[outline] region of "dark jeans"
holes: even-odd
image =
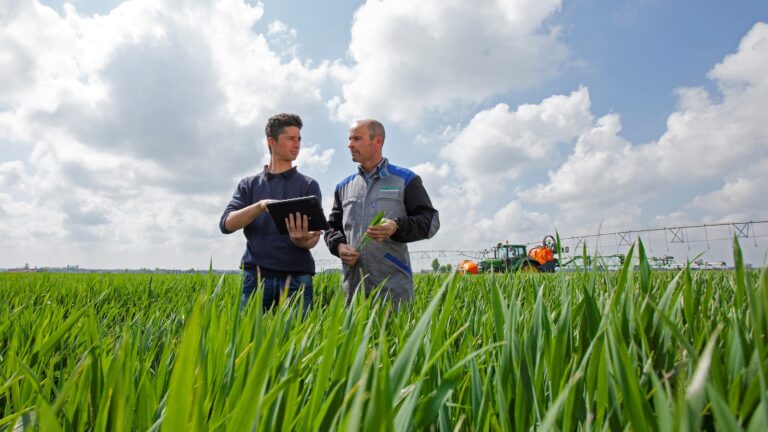
[[[301,290],[303,291],[303,311],[306,316],[313,300],[313,293],[312,276],[308,274],[303,274],[284,278],[276,277],[266,278],[262,278],[263,288],[263,311],[265,312],[278,304],[281,292],[285,289],[287,279],[291,279],[288,288],[288,295],[292,298],[295,294]],[[241,304],[241,309],[245,307],[249,299],[258,288],[258,283],[257,272],[250,270],[243,270],[243,282]]]

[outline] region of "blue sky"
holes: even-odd
[[[257,172],[264,159],[263,123],[274,112],[293,111],[305,118],[304,147],[297,165],[320,182],[328,209],[334,185],[355,169],[346,149],[347,127],[353,119],[374,116],[387,127],[385,157],[422,175],[444,224],[436,238],[410,246],[415,250],[456,249],[481,250],[500,240],[531,242],[557,230],[564,236],[669,226],[768,219],[768,205],[759,197],[768,182],[768,132],[762,102],[768,94],[768,4],[764,1],[653,1],[562,0],[477,2],[461,1],[306,2],[76,1],[11,1],[0,21],[0,251],[0,267],[78,264],[95,267],[205,267],[211,258],[219,268],[235,268],[243,248],[241,235],[220,235],[215,225],[239,178]],[[656,247],[682,260],[703,253],[706,259],[732,261],[723,242],[709,249]],[[745,250],[751,263],[762,263],[768,237]],[[332,263],[323,245],[314,250],[317,258]]]

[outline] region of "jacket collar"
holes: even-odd
[[[378,177],[384,177],[388,175],[388,158],[382,158],[378,165],[374,168],[373,172],[369,175],[363,170],[362,165],[358,165],[358,171],[361,176],[366,180],[371,179]]]

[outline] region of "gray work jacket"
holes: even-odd
[[[357,173],[346,178],[335,187],[333,210],[329,217],[330,228],[325,235],[325,240],[332,254],[338,256],[338,245],[345,243],[358,247],[367,227],[379,211],[385,210],[386,218],[395,220],[399,229],[388,239],[380,242],[371,240],[360,250],[361,256],[354,266],[343,265],[343,284],[348,303],[361,281],[368,295],[376,287],[382,285],[381,296],[389,296],[394,302],[413,299],[413,278],[407,243],[433,237],[439,228],[439,214],[433,207],[419,176],[407,169],[396,166],[384,159],[368,179],[360,168]]]

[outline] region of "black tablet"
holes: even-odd
[[[309,230],[314,231],[325,230],[329,228],[319,200],[315,195],[283,200],[267,204],[267,210],[274,221],[280,234],[288,234],[287,225],[285,221],[289,214],[299,213],[303,215],[307,215],[309,224]]]

